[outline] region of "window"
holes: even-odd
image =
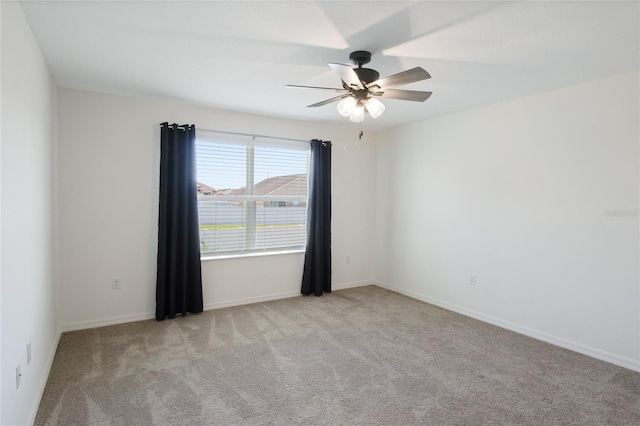
[[[196,145],[198,187],[207,189],[199,191],[198,199],[201,251],[203,256],[214,256],[273,251],[304,249],[306,237],[307,194],[307,181],[309,158],[309,146],[303,143],[287,141],[267,142],[257,141],[246,138],[221,136],[200,131]]]

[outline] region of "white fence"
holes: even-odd
[[[292,206],[288,207],[264,207],[261,202],[257,202],[255,209],[255,220],[256,226],[253,232],[249,231],[251,243],[247,243],[247,230],[245,226],[247,219],[247,202],[199,200],[198,205],[201,245],[202,252],[224,252],[245,250],[249,244],[254,249],[272,249],[298,247],[304,246],[306,237],[306,217],[307,207]]]
[[[199,221],[200,225],[221,225],[244,224],[246,221],[246,211],[247,207],[246,203],[238,203],[226,201],[198,201]],[[307,207],[265,207],[258,205],[256,207],[256,221],[258,225],[293,224],[306,224],[306,217]]]

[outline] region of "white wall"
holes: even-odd
[[[1,172],[0,175],[0,423],[2,419],[2,387],[1,383],[3,383],[2,376],[2,317],[1,313],[2,299],[2,246],[1,242],[2,236],[2,215],[1,213],[2,209]],[[2,27],[2,7],[0,4],[0,97],[2,92],[2,45],[1,41]],[[2,158],[1,154],[2,150],[2,103],[0,98],[0,165],[1,165]]]
[[[640,298],[638,264],[639,246],[638,205],[639,185],[639,74],[632,73],[481,108],[394,129],[378,135],[376,188],[377,196],[375,279],[382,285],[453,310],[537,337],[629,368],[640,369]],[[606,209],[631,209],[631,217],[606,217]],[[470,273],[477,274],[477,286],[467,285]]]
[[[0,423],[4,425],[26,424],[33,421],[59,337],[55,305],[55,291],[53,243],[53,137],[55,92],[47,67],[18,2],[1,2],[1,54],[2,58],[1,133],[1,238],[1,309],[2,415]],[[19,363],[22,368],[22,385],[16,390],[15,369]],[[32,362],[27,366],[26,344],[32,342]]]
[[[152,317],[155,307],[159,154],[159,122],[195,123],[197,128],[270,135],[308,140],[315,138],[333,141],[333,288],[371,283],[373,250],[375,142],[369,138],[358,139],[359,129],[348,125],[344,127],[271,118],[166,102],[59,89],[58,93],[60,278],[61,284],[60,320],[64,329],[84,328],[102,324]],[[203,289],[205,308],[213,308],[299,294],[304,254],[203,261]],[[115,275],[122,277],[123,290],[112,290],[110,280]],[[351,256],[351,265],[345,265],[345,256]]]

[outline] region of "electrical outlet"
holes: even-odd
[[[31,361],[32,355],[31,343],[30,341],[27,345],[27,365],[29,365]]]
[[[475,286],[476,284],[476,274],[470,274],[469,276],[469,280],[468,284],[472,286]]]
[[[21,371],[21,367],[19,363],[18,366],[16,368],[16,388],[17,390],[20,386],[21,382],[21,375],[22,377]]]
[[[111,280],[113,290],[120,290],[122,287],[122,282],[120,277],[112,277],[112,282]]]
[[[351,264],[351,258],[350,256],[346,256],[345,260],[346,264]]]

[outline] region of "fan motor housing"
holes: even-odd
[[[365,83],[369,83],[378,80],[380,77],[380,73],[372,69],[366,68],[356,68],[354,70],[360,80]]]
[[[365,85],[369,83],[377,80],[380,78],[380,74],[376,70],[365,68],[355,68],[354,71],[360,80]],[[348,90],[354,89],[343,82],[343,87]]]

